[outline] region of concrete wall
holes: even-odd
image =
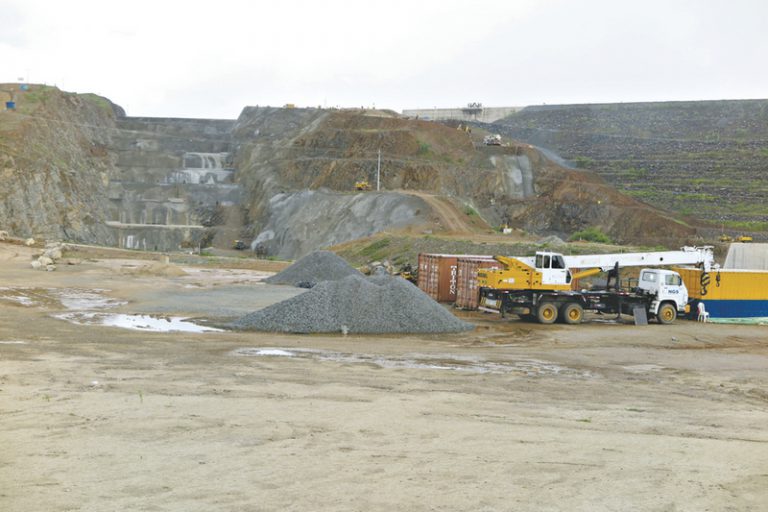
[[[108,185],[109,208],[108,225],[119,247],[143,250],[177,250],[182,247],[195,245],[207,234],[205,226],[217,222],[216,216],[220,216],[222,209],[236,207],[240,202],[240,190],[235,181],[236,170],[233,165],[235,146],[231,138],[234,121],[218,120],[163,118],[122,118],[117,123],[118,130],[112,136],[110,150],[114,153],[115,168]]]
[[[403,115],[412,118],[418,117],[419,119],[439,121],[445,120],[474,121],[488,123],[494,122],[520,110],[525,107],[483,107],[481,108],[447,108],[417,109],[403,110]]]

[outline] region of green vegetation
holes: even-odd
[[[734,229],[748,231],[768,231],[768,221],[726,221],[721,223],[724,227]]]
[[[647,177],[649,173],[647,169],[631,167],[625,170],[621,173],[633,179],[641,179]]]
[[[430,144],[423,142],[419,142],[417,153],[418,156],[425,156],[431,152],[431,148]]]
[[[105,98],[92,93],[87,93],[85,94],[81,94],[80,97],[89,102],[94,104],[106,114],[110,115],[113,113],[112,106],[109,101]]]
[[[612,244],[610,237],[597,227],[592,226],[577,232],[573,233],[569,240],[570,241],[587,241],[597,243],[608,244]]]
[[[573,160],[575,166],[580,169],[584,169],[593,168],[595,165],[595,160],[589,157],[583,156],[576,156]]]
[[[477,211],[475,209],[468,205],[466,205],[464,211],[464,213],[468,216],[477,216],[479,215]]]
[[[377,240],[365,247],[360,251],[360,254],[366,257],[370,260],[375,260],[386,259],[386,248],[391,244],[391,240],[388,238],[383,238],[378,240]]]

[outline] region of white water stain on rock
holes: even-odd
[[[520,360],[512,362],[493,362],[477,358],[446,355],[405,354],[401,357],[396,357],[368,354],[353,354],[313,349],[280,348],[270,347],[243,347],[229,353],[233,356],[269,357],[285,357],[348,364],[371,364],[382,368],[395,369],[411,369],[440,370],[477,373],[517,373],[529,376],[560,375],[579,377],[592,377],[591,373],[562,366],[550,362],[531,359]]]
[[[0,341],[0,344],[12,345],[13,344],[27,344],[27,342],[26,341],[14,340],[10,340],[8,341]]]
[[[71,312],[54,315],[54,317],[65,320],[78,325],[97,325],[117,327],[128,329],[155,332],[188,332],[192,333],[219,332],[223,330],[210,327],[202,326],[189,321],[186,317],[155,317],[148,315],[111,314],[107,313],[85,312]]]

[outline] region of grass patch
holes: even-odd
[[[585,156],[577,156],[572,160],[576,168],[582,169],[593,168],[595,165],[595,160],[589,157]]]
[[[724,227],[734,229],[749,231],[768,231],[768,221],[726,221],[722,223]]]
[[[385,254],[386,250],[390,245],[392,241],[388,238],[383,238],[373,242],[367,246],[362,249],[359,254],[368,258],[372,260],[376,260],[381,259]]]
[[[110,115],[113,113],[112,106],[109,101],[105,98],[92,93],[78,95],[85,100],[95,105],[106,114]]]
[[[580,231],[573,233],[569,239],[569,241],[586,241],[604,244],[611,244],[612,242],[609,236],[597,227],[593,226]]]

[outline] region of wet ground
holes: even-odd
[[[439,336],[300,336],[208,330],[215,322],[294,295],[302,290],[261,285],[259,272],[185,268],[186,275],[175,277],[121,271],[140,262],[92,261],[46,273],[29,270],[27,249],[0,247],[0,506],[0,510],[174,510],[315,510],[652,511],[764,511],[768,496],[768,332],[764,326],[705,325],[682,321],[670,326],[605,324],[550,326],[502,321],[489,315],[462,314],[479,326],[471,333]],[[106,324],[119,317],[122,327]],[[188,330],[166,328],[187,324]]]

